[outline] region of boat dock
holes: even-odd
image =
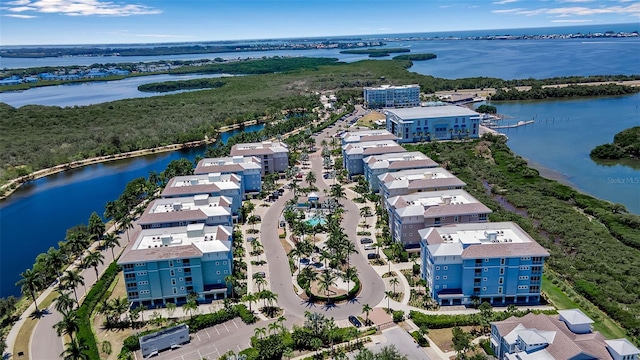
[[[522,126],[523,126],[534,123],[536,121],[532,120],[527,120],[529,121],[519,121],[515,124],[505,125],[496,125],[488,126],[492,129],[499,129],[512,128],[516,128]]]

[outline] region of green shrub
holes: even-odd
[[[404,311],[400,310],[395,310],[397,311],[393,311],[393,321],[397,323],[403,321],[404,319],[404,315],[405,315]]]
[[[429,347],[430,345],[429,341],[422,335],[420,331],[414,331],[410,333],[412,334],[411,335],[418,344],[419,346],[424,347]]]

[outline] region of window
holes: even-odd
[[[147,272],[145,271],[140,271],[142,272],[137,272],[136,275],[139,276],[143,276],[147,275]]]
[[[177,288],[173,287],[175,288],[172,288],[172,290],[173,294],[177,294]]]
[[[228,274],[228,270],[224,270],[223,272],[224,274]]]
[[[139,297],[138,296],[138,292],[128,292],[128,296],[130,299],[135,298]]]
[[[139,292],[141,293],[139,294],[148,294],[151,292],[148,290],[143,290]]]
[[[182,273],[182,268],[178,268],[178,272],[181,273]]]
[[[219,275],[222,273],[219,271],[217,271],[216,274]]]
[[[488,268],[483,268],[484,273],[485,272],[488,272]]]
[[[479,217],[478,217],[480,221],[486,221],[487,219],[487,214],[479,214]]]
[[[174,269],[170,269],[170,276],[175,276],[175,270]]]
[[[125,264],[123,267],[123,268],[125,272],[128,271],[133,270],[134,266],[133,264]]]
[[[133,273],[126,273],[125,275],[125,279],[135,279],[136,275]]]
[[[168,263],[170,267],[173,267],[174,265],[173,260],[169,260]]]
[[[436,276],[435,279],[438,280],[440,279],[440,276]]]
[[[482,290],[485,291],[487,290],[487,287],[482,287]]]
[[[499,279],[499,284],[503,284],[504,280],[503,276],[502,278],[501,276]]]
[[[138,287],[137,286],[137,284],[135,283],[127,283],[126,285],[127,289],[134,288]]]
[[[444,277],[443,275],[443,280],[446,280],[447,278],[446,274]]]
[[[176,279],[171,279],[171,285],[176,285]]]
[[[521,261],[527,261],[531,259],[530,257],[521,257]]]
[[[522,270],[520,271],[529,270],[529,266],[520,266],[519,269]]]
[[[530,278],[527,276],[519,276],[519,280],[527,280]]]
[[[459,216],[455,215],[457,216],[454,216],[454,222],[457,222],[455,223],[459,222]]]
[[[523,290],[528,288],[528,286],[526,285],[519,285],[518,288],[519,290]]]
[[[183,278],[181,277],[180,276],[179,281],[183,281]]]
[[[215,266],[219,266],[220,264],[220,262],[215,262]]]
[[[489,260],[490,259],[486,258],[485,257],[484,262],[489,262]]]
[[[500,275],[504,275],[505,269],[504,268],[500,268]]]
[[[505,264],[506,259],[505,258],[501,258],[500,264],[502,265],[506,265]]]
[[[180,290],[184,291],[185,289],[185,287],[183,286],[181,286]]]
[[[444,266],[443,269],[444,270],[448,270],[448,266]]]
[[[227,265],[227,261],[223,261],[223,265]]]
[[[503,287],[501,286],[499,287],[498,288],[498,293],[501,294],[503,293]]]
[[[148,285],[148,281],[141,281],[137,284],[142,285]]]

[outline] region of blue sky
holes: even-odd
[[[323,0],[179,0],[3,0],[0,4],[0,45],[148,43],[327,36],[402,33],[440,31],[499,29],[598,24],[640,23],[640,1],[636,0]]]

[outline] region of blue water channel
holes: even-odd
[[[114,200],[122,193],[127,183],[136,178],[148,176],[151,171],[162,172],[171,161],[183,158],[193,161],[196,156],[204,154],[206,148],[202,147],[92,165],[60,173],[36,180],[24,185],[6,200],[0,203],[0,296],[20,295],[19,288],[14,285],[19,279],[19,273],[32,266],[37,255],[47,250],[65,238],[66,229],[82,223],[86,224],[90,215],[94,211],[102,216],[105,204],[109,201]],[[230,136],[242,131],[252,132],[262,129],[265,125],[259,124],[228,132],[221,133],[221,141],[226,142]]]

